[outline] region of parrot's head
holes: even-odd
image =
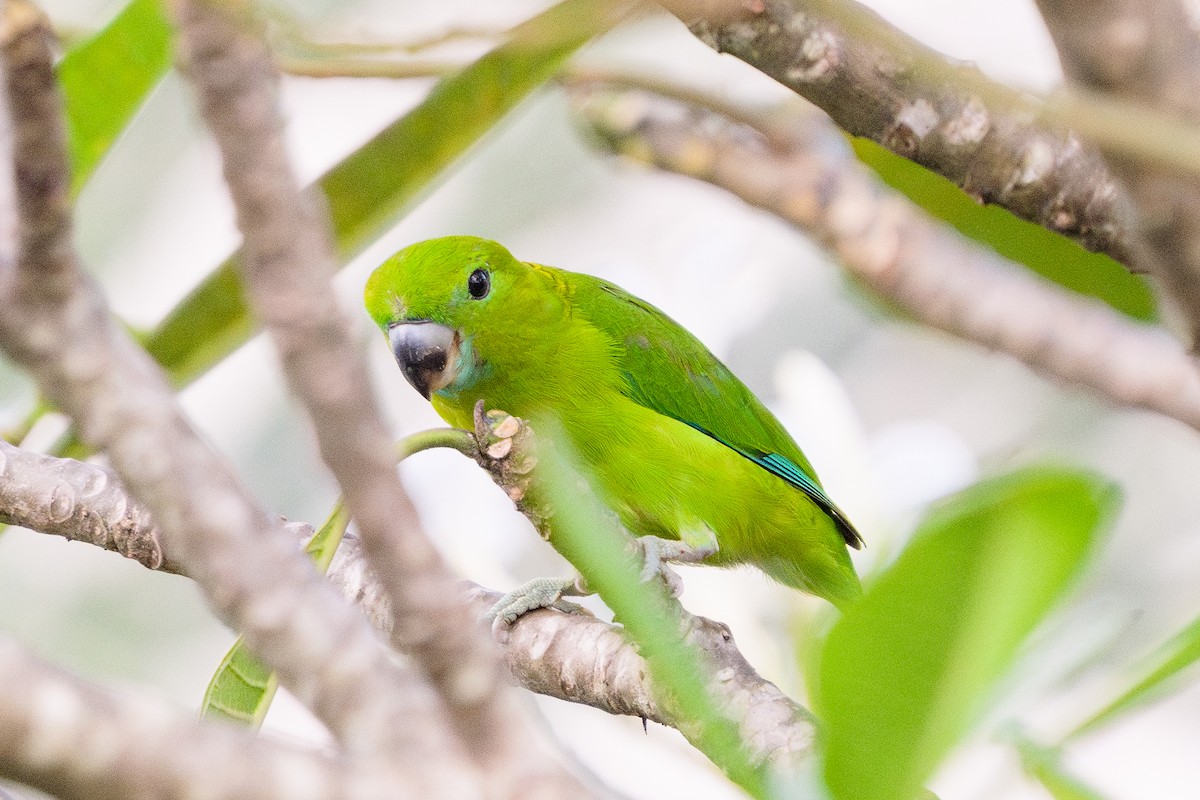
[[[365,302],[369,314],[387,335],[391,349],[407,381],[428,399],[438,391],[456,393],[467,389],[493,372],[506,369],[506,362],[519,357],[525,346],[523,339],[538,331],[561,306],[536,275],[537,267],[517,261],[503,246],[489,240],[463,235],[419,242],[401,250],[377,268],[366,283]]]

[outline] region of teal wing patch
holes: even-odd
[[[864,543],[862,538],[847,517],[830,499],[819,485],[806,473],[785,457],[775,453],[769,453],[756,456],[739,450],[744,455],[798,488],[808,496],[837,523],[847,544],[856,549],[860,549]]]
[[[631,400],[692,427],[728,447],[805,493],[813,502],[834,520],[847,544],[857,549],[864,543],[858,532],[822,489],[812,467],[786,430],[749,389],[720,362],[701,342],[657,308],[611,284],[589,276],[577,275],[576,292],[584,302],[580,307],[591,309],[587,319],[610,336],[622,349],[621,366]]]

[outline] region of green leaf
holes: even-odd
[[[261,726],[276,692],[278,684],[275,674],[248,651],[240,636],[223,659],[207,688],[201,704],[200,713],[201,717],[225,719],[257,729]]]
[[[338,256],[347,262],[399,220],[408,206],[527,95],[554,75],[567,58],[588,40],[616,23],[629,6],[581,0],[566,0],[513,29],[508,40],[460,72],[441,80],[422,102],[324,175],[318,182],[328,201]],[[230,258],[188,295],[146,339],[146,348],[165,367],[177,385],[189,383],[247,340],[257,328],[248,311],[237,265],[240,253]]]
[[[679,731],[752,797],[769,797],[769,775],[764,765],[752,763],[743,748],[738,728],[721,713],[707,687],[700,654],[684,639],[678,603],[671,597],[663,580],[641,581],[641,559],[629,546],[629,536],[586,487],[572,454],[550,444],[566,442],[553,418],[541,417],[529,421],[538,436],[538,479],[525,500],[534,509],[553,509],[550,542],[585,578],[588,588],[603,599],[647,662],[651,680],[659,699],[668,698],[679,714]]]
[[[1023,737],[1019,737],[1015,741],[1023,766],[1027,773],[1039,780],[1055,800],[1105,800],[1101,794],[1064,770],[1061,764],[1061,752],[1056,749],[1045,748]]]
[[[58,66],[58,75],[65,99],[72,174],[72,193],[78,193],[153,88],[167,72],[172,62],[172,30],[160,0],[134,0],[102,30],[67,53]]]
[[[1024,265],[1045,278],[1076,292],[1094,297],[1137,320],[1152,321],[1157,318],[1156,302],[1149,283],[1106,255],[1089,252],[1073,240],[1021,219],[996,205],[980,205],[950,181],[866,139],[852,138],[852,146],[858,158],[877,172],[884,182],[906,195],[933,216],[949,224],[966,236],[990,247],[1006,258]]]
[[[1161,697],[1173,688],[1181,674],[1200,661],[1200,619],[1195,619],[1152,653],[1135,671],[1139,677],[1117,697],[1075,728],[1064,740],[1078,737],[1090,732],[1129,711],[1136,709]]]
[[[942,503],[923,523],[899,558],[831,630],[822,653],[816,700],[827,738],[823,769],[826,783],[837,800],[911,800],[943,757],[985,709],[990,690],[1010,666],[1020,646],[1077,575],[1118,504],[1114,485],[1089,473],[1040,467],[985,481]]]
[[[239,637],[225,656],[207,687],[200,709],[201,717],[222,718],[256,728],[261,726],[278,687],[276,675],[247,649],[243,639]],[[326,520],[304,549],[313,559],[319,572],[325,574],[348,526],[350,516],[340,498]]]

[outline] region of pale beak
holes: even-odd
[[[457,365],[459,350],[459,337],[456,331],[437,323],[426,321],[399,322],[389,327],[388,334],[392,351],[401,370],[409,383],[427,399],[431,398],[432,393],[452,383],[457,375]]]

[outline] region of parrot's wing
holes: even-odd
[[[836,522],[847,544],[858,549],[864,541],[842,511],[830,500],[815,477],[815,471],[787,431],[748,388],[698,340],[659,309],[613,285],[596,279],[595,292],[584,290],[591,298],[579,298],[588,320],[616,341],[623,350],[620,362],[629,397],[640,405],[686,424],[715,439],[806,494]]]

